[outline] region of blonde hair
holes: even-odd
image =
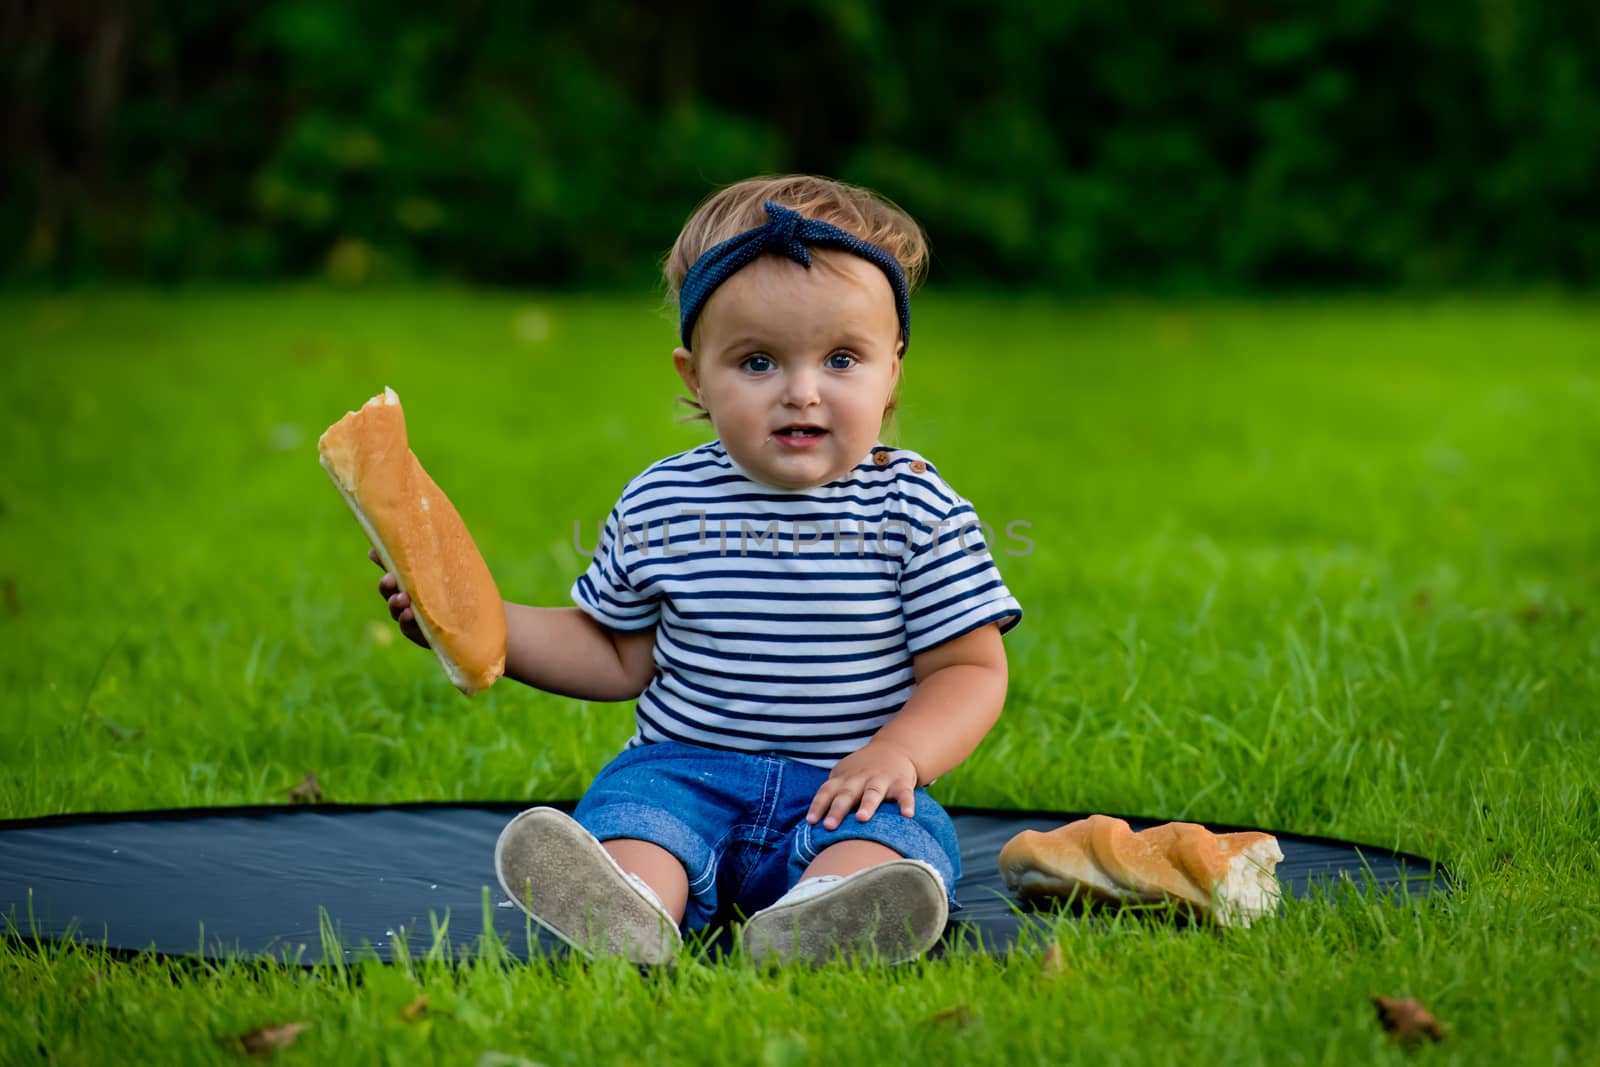
[[[662,265],[668,301],[676,312],[683,280],[692,264],[716,244],[767,222],[763,203],[769,199],[811,218],[828,222],[891,253],[904,269],[908,291],[914,291],[924,278],[929,256],[928,238],[912,217],[888,199],[868,189],[813,175],[784,175],[749,178],[714,192],[692,212]],[[680,421],[710,420],[703,406],[691,397],[678,398],[695,412]],[[883,413],[887,420],[898,406],[899,382]]]

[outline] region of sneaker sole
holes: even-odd
[[[871,867],[817,896],[788,905],[778,904],[755,914],[741,929],[741,942],[753,962],[803,960],[817,965],[832,960],[836,951],[847,959],[876,956],[894,965],[921,957],[942,935],[948,916],[948,899],[939,878],[930,865],[903,858]]]
[[[542,807],[521,812],[501,832],[495,846],[495,869],[502,891],[538,924],[572,948],[588,956],[621,955],[638,964],[671,963],[682,940],[680,933],[633,884],[616,862],[577,821],[558,809]]]

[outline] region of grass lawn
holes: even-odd
[[[926,454],[994,527],[1023,522],[1033,550],[997,560],[1028,614],[1007,640],[1013,677],[1006,714],[973,756],[932,789],[942,803],[1093,810],[1277,827],[1416,850],[1450,864],[1463,888],[1445,900],[1307,905],[1224,937],[1125,915],[1060,923],[1063,971],[1043,970],[1036,944],[1002,961],[972,954],[905,967],[772,971],[687,956],[673,973],[647,976],[618,961],[293,971],[242,964],[190,967],[0,942],[0,1063],[235,1062],[228,1039],[268,1023],[310,1023],[281,1057],[290,1062],[636,1063],[1399,1062],[1409,1057],[1377,1027],[1369,995],[1417,996],[1452,1032],[1419,1056],[1433,1062],[1596,1063],[1600,1048],[1600,305],[1553,299],[1409,302],[1364,299],[1078,306],[937,294],[921,298],[899,421],[886,437]],[[431,656],[398,638],[379,599],[364,537],[314,456],[320,430],[387,384],[405,401],[413,448],[468,521],[508,600],[563,605],[595,530],[626,480],[656,458],[707,441],[707,430],[675,422],[672,326],[649,297],[537,297],[456,290],[288,290],[0,296],[0,815],[278,802],[311,770],[331,801],[574,798],[631,732],[630,705],[577,703],[506,682],[470,701],[451,690]]]

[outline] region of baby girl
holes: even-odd
[[[835,955],[902,962],[922,956],[941,936],[954,901],[961,855],[951,819],[924,788],[966,758],[998,720],[1009,681],[1001,637],[1022,614],[996,569],[974,510],[924,457],[878,439],[895,402],[910,334],[909,293],[925,266],[927,246],[918,224],[875,193],[824,178],[797,176],[746,180],[714,194],[690,216],[664,267],[681,318],[674,367],[717,439],[653,463],[624,487],[567,609],[507,604],[507,676],[545,691],[596,701],[636,700],[636,732],[587,789],[572,816],[545,806],[522,812],[501,833],[494,856],[501,887],[544,928],[582,952],[624,955],[641,964],[672,962],[686,932],[741,918],[738,941],[753,960],[823,960]],[[422,644],[407,598],[386,573],[379,587],[406,636]]]

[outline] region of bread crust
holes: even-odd
[[[1106,902],[1177,902],[1199,916],[1224,925],[1249,925],[1253,918],[1275,908],[1280,894],[1273,868],[1284,858],[1274,836],[1259,832],[1216,834],[1196,823],[1170,822],[1135,833],[1123,819],[1096,814],[1047,832],[1023,831],[1009,840],[1000,852],[999,867],[1008,888],[1023,898],[1079,896]]]
[[[426,472],[409,448],[402,406],[393,389],[387,389],[333,424],[318,440],[319,459],[359,521],[387,569],[395,574],[401,590],[408,594],[418,625],[453,684],[469,697],[486,688],[504,673],[507,633],[504,605],[487,565],[454,506]]]

